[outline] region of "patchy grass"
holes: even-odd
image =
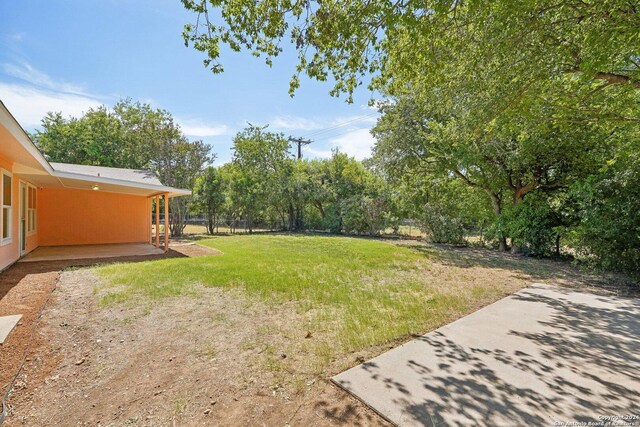
[[[318,370],[338,351],[352,351],[387,342],[409,334],[421,333],[460,316],[485,301],[494,299],[505,293],[503,288],[490,283],[456,282],[457,275],[435,282],[429,272],[432,267],[432,256],[412,247],[404,247],[372,239],[286,235],[217,237],[199,243],[221,250],[224,254],[212,257],[182,258],[123,265],[110,265],[98,269],[109,283],[98,291],[102,305],[138,301],[140,297],[155,299],[194,294],[198,286],[239,289],[272,305],[294,302],[297,313],[304,315],[308,328],[326,338],[317,345]]]
[[[218,352],[216,346],[212,342],[208,342],[203,345],[195,349],[194,354],[198,357],[205,359],[213,359],[217,356]]]
[[[179,419],[183,417],[183,416],[186,412],[188,407],[188,398],[186,397],[181,396],[176,399],[174,405],[175,403],[175,407],[174,412],[175,418]]]
[[[273,392],[287,396],[306,390],[313,379],[347,368],[417,334],[423,334],[472,312],[533,282],[545,282],[570,286],[617,284],[614,277],[588,275],[564,262],[518,257],[487,250],[428,245],[413,241],[390,241],[344,237],[265,234],[261,235],[223,236],[198,241],[199,243],[222,251],[222,255],[109,265],[97,269],[106,280],[96,289],[96,296],[103,306],[122,304],[147,307],[170,297],[206,297],[206,288],[222,289],[237,297],[234,304],[216,312],[209,321],[225,323],[225,331],[244,337],[232,347],[222,341],[197,347],[192,354],[201,360],[214,360],[227,353],[251,354],[242,377],[250,382],[256,377],[269,380]]]

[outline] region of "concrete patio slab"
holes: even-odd
[[[391,422],[401,426],[549,426],[570,423],[602,422],[603,417],[636,417],[633,426],[640,426],[640,300],[598,295],[557,287],[535,284],[463,318],[381,355],[334,377],[333,382],[357,397]]]
[[[85,245],[61,246],[45,246],[39,247],[21,259],[19,262],[29,262],[99,258],[111,258],[136,256],[159,255],[164,253],[162,248],[158,248],[147,243],[128,243],[126,244],[107,244]]]
[[[0,316],[0,344],[3,344],[9,334],[15,327],[23,315],[20,314],[16,315]]]

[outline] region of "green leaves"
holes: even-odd
[[[478,92],[483,97],[477,100],[482,108],[470,112],[494,114],[534,86],[568,74],[580,75],[587,81],[602,80],[610,84],[640,87],[640,71],[637,59],[640,55],[640,19],[636,5],[623,0],[584,2],[541,0],[514,0],[451,2],[435,0],[420,3],[377,0],[364,2],[356,0],[306,1],[274,0],[253,1],[247,0],[182,1],[186,9],[194,12],[195,21],[186,25],[182,37],[205,55],[214,72],[220,71],[220,45],[226,45],[233,50],[247,50],[257,56],[264,56],[268,64],[288,45],[299,53],[299,64],[291,82],[290,93],[299,87],[300,72],[320,81],[334,80],[331,95],[351,94],[361,83],[369,83],[372,88],[394,96],[406,93],[408,83],[429,91],[437,88],[446,99],[461,93],[468,97]]]

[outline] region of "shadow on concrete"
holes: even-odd
[[[419,338],[335,377],[334,382],[369,405],[387,419],[400,425],[484,425],[488,426],[537,425],[551,425],[555,421],[595,422],[602,416],[640,415],[640,300],[584,294],[561,288],[540,287],[525,290],[456,322]]]

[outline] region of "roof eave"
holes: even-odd
[[[54,177],[71,179],[83,181],[95,184],[109,184],[131,188],[142,189],[152,191],[154,195],[159,194],[169,193],[170,197],[184,196],[193,194],[190,190],[158,185],[139,183],[130,181],[111,178],[100,177],[81,174],[53,170],[52,174]]]
[[[0,99],[0,110],[10,118],[8,130],[23,147],[48,173],[52,173],[53,169],[52,167],[44,156],[35,145],[27,133]]]

